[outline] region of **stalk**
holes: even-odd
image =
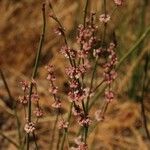
[[[45,32],[46,23],[45,10],[45,3],[44,3],[42,8],[43,20],[43,24],[42,33],[40,38],[39,47],[38,46],[36,57],[35,64],[32,75],[32,79],[34,80],[37,74],[37,71],[39,64],[40,57],[42,48],[44,42]],[[31,99],[33,87],[33,82],[31,82],[30,85],[29,97],[28,106],[28,122],[31,122],[31,114],[32,106]],[[29,136],[30,136],[28,132],[27,135],[27,144],[26,142],[27,146],[27,150],[29,150],[29,141],[30,143]]]
[[[145,109],[144,103],[145,91],[146,87],[145,84],[146,80],[148,77],[148,67],[149,59],[148,52],[145,59],[144,72],[144,76],[142,88],[141,98],[140,102],[141,106],[141,111],[143,122],[144,127],[145,131],[146,134],[148,139],[150,140],[150,132],[149,134],[147,119]]]
[[[16,103],[16,102],[11,93],[7,82],[4,75],[2,70],[0,69],[1,78],[2,78],[4,85],[9,97],[10,101],[13,101],[13,107],[16,120],[18,134],[19,146],[21,150],[22,141],[21,140],[22,138],[20,128],[20,123],[17,112]]]

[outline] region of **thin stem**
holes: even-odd
[[[149,59],[148,52],[145,60],[144,73],[144,77],[142,89],[141,100],[140,99],[141,106],[141,110],[143,121],[145,131],[148,139],[150,140],[150,133],[149,133],[147,121],[146,116],[145,108],[144,103],[145,89],[145,83],[147,78],[148,72],[148,67]]]
[[[96,71],[99,57],[97,57],[96,60],[93,71],[90,85],[89,93],[87,98],[86,107],[86,115],[88,115],[89,109],[90,94],[91,94],[93,86],[94,78]],[[104,23],[104,33],[103,37],[102,46],[105,44],[106,32],[107,27],[107,23]],[[106,0],[103,1],[104,7],[103,6],[104,10],[105,18],[107,14],[107,7],[106,9],[107,4],[106,6]],[[85,129],[85,143],[86,143],[88,132],[88,128],[90,127],[86,126]]]
[[[43,24],[42,33],[40,39],[39,45],[36,56],[35,64],[32,75],[32,79],[34,80],[36,76],[38,67],[39,66],[39,62],[42,48],[44,42],[45,32],[46,23],[45,10],[45,2],[42,7],[43,20]],[[28,106],[28,122],[31,122],[31,114],[32,106],[31,99],[33,87],[33,82],[31,82],[30,85],[29,97]],[[29,150],[29,136],[31,135],[27,134],[27,150]]]
[[[49,6],[52,11],[52,12],[54,16],[51,16],[58,24],[62,30],[63,34],[61,35],[63,35],[65,44],[68,46],[67,38],[65,32],[64,33],[64,28],[62,24],[59,20],[56,14],[50,1],[49,2]],[[68,51],[67,54],[68,55],[71,66],[75,66],[76,64],[75,60],[72,60],[70,55]]]
[[[66,137],[67,135],[68,137],[68,129],[65,129],[64,132],[62,140],[61,148],[59,149],[63,150]],[[69,109],[68,119],[67,119],[69,123],[68,128],[69,128],[71,117],[72,112],[73,102],[70,104],[70,111]],[[69,144],[67,145],[69,146]],[[69,142],[68,141],[68,143],[69,143]],[[70,147],[68,147],[68,148],[69,148]]]
[[[136,50],[137,50],[137,48],[144,40],[150,33],[150,27],[149,25],[145,31],[141,36],[129,50],[126,54],[122,57],[117,65],[117,68],[119,68],[122,63]]]
[[[61,136],[62,134],[60,129],[58,132],[59,136],[58,134],[58,139],[56,147],[57,150],[59,150],[61,140]]]
[[[4,133],[0,131],[0,135],[7,140],[12,144],[18,149],[21,147],[11,139],[4,134],[2,134]]]
[[[86,113],[88,113],[88,109],[89,105],[90,95],[93,87],[93,83],[96,70],[98,62],[98,58],[97,56],[94,67],[92,74],[90,85],[90,87],[87,99],[86,106]]]
[[[36,141],[36,137],[35,132],[33,132],[33,136],[35,145],[35,150],[38,150],[38,146]]]
[[[22,140],[20,128],[20,123],[17,112],[16,103],[16,102],[11,93],[7,82],[4,75],[2,70],[0,69],[1,78],[2,78],[4,85],[9,97],[10,101],[13,101],[13,107],[16,120],[18,135],[18,137],[20,148],[22,144],[21,138]]]
[[[84,29],[86,25],[86,23],[87,12],[88,8],[89,0],[86,0],[84,12],[84,19],[83,17],[84,21],[83,19]]]
[[[95,91],[106,81],[102,80],[95,88],[93,91],[93,92],[97,92]]]
[[[58,121],[58,117],[59,115],[58,112],[55,120],[53,129],[52,134],[50,146],[50,150],[53,150],[53,147],[55,135],[56,126]]]

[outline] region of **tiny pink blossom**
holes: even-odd
[[[83,142],[81,142],[78,146],[78,150],[88,150],[88,148],[87,144],[86,144]]]
[[[95,118],[99,123],[99,121],[103,121],[104,119],[103,115],[102,117],[102,112],[103,111],[99,110],[95,112]]]
[[[81,135],[79,136],[78,137],[74,139],[74,141],[78,146],[82,141],[82,136]]]
[[[56,78],[53,73],[50,73],[49,75],[48,73],[47,80],[51,81],[55,81],[56,79]]]
[[[89,117],[83,117],[81,116],[78,121],[78,123],[82,126],[89,126],[92,122]]]
[[[54,31],[58,36],[59,34],[59,36],[64,34],[64,30],[60,27],[56,28]]]
[[[26,105],[28,102],[28,97],[26,96],[19,96],[19,98],[18,98],[20,103],[24,105]]]
[[[69,122],[65,121],[61,119],[60,121],[59,119],[58,128],[61,129],[67,129],[68,128]]]
[[[35,116],[39,118],[43,116],[43,110],[41,108],[37,107],[34,111],[34,114],[37,115]]]
[[[38,102],[40,98],[38,94],[37,93],[33,93],[31,97],[32,101],[37,102]]]
[[[22,87],[22,90],[25,91],[28,89],[29,89],[30,86],[28,81],[24,80],[26,81],[22,81],[20,82]]]
[[[61,108],[61,102],[58,98],[58,100],[54,100],[56,101],[51,105],[53,108],[58,108],[56,109]]]
[[[70,88],[76,88],[80,85],[79,84],[76,80],[72,79],[74,80],[69,81]]]
[[[72,49],[66,45],[62,46],[62,47],[60,51],[63,55],[67,58],[71,57],[72,59],[76,59],[75,58],[77,54],[76,50]]]
[[[72,111],[73,115],[78,117],[79,116],[84,113],[82,109],[77,105],[78,106],[73,107]]]
[[[54,86],[50,88],[49,91],[49,92],[53,94],[57,94],[58,90],[58,87]]]
[[[31,122],[27,123],[26,123],[24,127],[24,129],[26,132],[26,133],[30,134],[28,133],[33,133],[35,129],[35,123]]]
[[[54,66],[49,64],[50,65],[45,66],[45,67],[49,73],[55,72],[54,71]]]
[[[107,84],[111,84],[117,77],[117,73],[113,70],[109,72],[105,72],[103,73],[104,79],[105,80]]]
[[[122,6],[122,5],[124,1],[125,0],[114,0],[114,3],[118,6]]]
[[[107,23],[109,20],[110,22],[110,16],[107,14],[102,14],[102,16],[101,14],[99,18],[100,22]]]
[[[93,54],[94,57],[101,56],[102,54],[102,48],[97,48],[99,49],[94,49]]]
[[[105,91],[105,98],[107,102],[111,102],[114,98],[114,93],[113,92],[109,90],[110,91]]]

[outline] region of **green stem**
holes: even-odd
[[[58,121],[58,117],[59,115],[58,112],[55,120],[53,129],[52,134],[50,146],[50,150],[53,150],[53,147],[55,135],[56,126]]]
[[[12,144],[18,149],[20,149],[20,146],[11,139],[4,134],[2,134],[4,133],[0,131],[0,135],[7,140]]]
[[[66,137],[67,135],[68,137],[68,129],[65,129],[63,135],[61,146],[61,148],[59,149],[63,150]],[[67,119],[69,123],[68,128],[69,128],[71,117],[72,112],[73,102],[70,104],[70,109],[68,115],[68,119]],[[69,143],[69,142],[68,141],[68,143]],[[69,146],[69,145],[68,144],[68,146]]]
[[[90,87],[87,99],[86,106],[86,113],[88,113],[88,109],[89,105],[90,95],[93,87],[93,83],[96,70],[98,62],[98,58],[97,56],[94,67],[92,74],[90,85]]]
[[[33,132],[33,136],[35,145],[35,150],[38,150],[38,146],[36,141],[36,137],[35,132]]]
[[[148,128],[147,120],[146,115],[144,103],[145,91],[146,87],[145,89],[145,84],[147,78],[148,78],[147,74],[148,76],[148,67],[149,63],[148,65],[149,61],[149,58],[148,53],[147,53],[145,61],[144,72],[144,77],[142,89],[141,100],[140,99],[141,106],[141,110],[143,122],[145,131],[148,139],[150,140],[150,134]]]
[[[36,56],[35,64],[32,75],[32,79],[35,79],[37,72],[37,71],[39,64],[40,57],[42,48],[44,42],[45,32],[46,23],[45,10],[45,3],[44,3],[42,8],[43,20],[43,24],[42,33],[40,39],[39,45]],[[31,122],[31,114],[32,106],[31,99],[33,87],[33,83],[31,81],[30,86],[29,96],[28,107],[28,122]],[[29,150],[29,136],[31,135],[27,134],[27,150]]]
[[[132,54],[143,41],[149,34],[150,32],[150,27],[149,25],[145,31],[141,36],[129,50],[126,54],[122,57],[117,65],[117,70],[123,62]]]
[[[87,12],[88,8],[89,0],[86,0],[84,12],[84,19],[83,17],[84,21],[83,19],[84,28],[86,26],[86,22]]]
[[[11,93],[7,82],[4,75],[2,70],[0,68],[0,71],[1,77],[5,86],[5,88],[8,94],[9,98],[12,103],[13,100],[13,107],[16,120],[18,134],[18,138],[20,147],[21,148],[22,143],[21,138],[22,140],[20,128],[20,123],[17,112],[16,103],[16,102]]]

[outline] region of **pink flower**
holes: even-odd
[[[80,117],[78,121],[78,123],[82,126],[89,126],[92,122],[89,117],[81,116]]]
[[[70,91],[68,94],[68,95],[71,99],[71,101],[78,102],[82,102],[80,101],[84,100],[85,96],[86,98],[85,91],[83,90],[73,90],[75,91]]]
[[[102,14],[102,16],[101,14],[99,18],[100,22],[106,23],[110,20],[110,16],[107,14]]]
[[[86,144],[83,142],[81,142],[78,146],[78,150],[88,150],[87,144]]]
[[[40,101],[38,100],[40,99],[38,94],[37,93],[33,93],[31,97],[32,101],[36,102]]]
[[[81,75],[81,72],[79,68],[77,66],[76,68],[71,66],[69,67],[68,67],[65,69],[66,73],[69,77],[69,78],[73,79],[74,78],[79,79]]]
[[[24,129],[26,132],[26,133],[30,134],[28,133],[33,133],[35,129],[35,123],[33,122],[28,122],[30,123],[26,123],[24,127]]]
[[[36,110],[35,108],[34,113],[36,116],[37,117],[39,118],[43,116],[43,111],[40,107],[36,107]]]
[[[54,86],[53,87],[49,89],[49,92],[53,94],[57,94],[58,90],[58,87]]]
[[[84,114],[83,110],[79,107],[81,106],[75,105],[77,106],[73,107],[72,111],[73,115],[78,117],[79,116],[82,114]]]
[[[103,111],[99,110],[95,112],[95,118],[99,123],[99,121],[103,121],[104,119],[104,115],[103,117],[102,112]]]
[[[104,79],[105,80],[107,84],[111,84],[116,78],[117,77],[117,73],[113,70],[109,72],[105,72],[103,73]]]
[[[58,124],[58,128],[61,129],[67,129],[69,124],[69,122],[65,121],[61,119],[62,120],[59,120]]]
[[[64,34],[64,29],[63,29],[60,27],[56,28],[54,31],[58,36],[59,34],[59,36]]]
[[[50,65],[48,65],[45,67],[49,73],[53,73],[54,71],[54,66],[49,64]]]
[[[69,55],[72,59],[76,59],[75,58],[77,54],[76,50],[72,49],[66,45],[64,47],[63,45],[60,51],[66,58],[69,58]]]
[[[56,100],[55,101],[51,106],[54,108],[58,108],[56,109],[61,108],[61,103],[60,99],[56,98],[58,99]]]
[[[28,102],[28,96],[19,96],[19,98],[18,98],[20,103],[24,105],[26,105]]]
[[[20,82],[21,84],[23,92],[24,91],[28,90],[30,86],[28,81],[22,81]]]
[[[105,98],[107,102],[111,102],[114,98],[114,94],[113,91],[108,90],[110,91],[105,91]]]
[[[94,49],[93,54],[94,57],[101,56],[102,54],[102,48],[97,48],[99,49]]]
[[[124,0],[114,0],[114,2],[117,6],[121,6],[123,4]]]
[[[70,88],[76,88],[80,85],[79,84],[76,80],[72,79],[74,80],[69,81]]]

